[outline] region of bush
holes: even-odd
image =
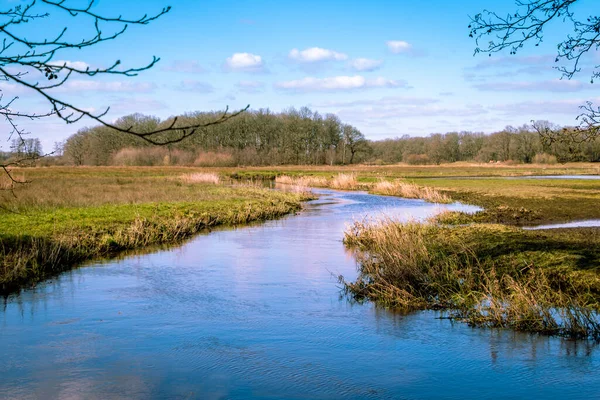
[[[533,159],[533,163],[538,164],[556,164],[557,162],[557,158],[556,156],[545,153],[539,153],[535,155]]]
[[[207,152],[200,152],[197,156],[193,163],[195,166],[210,167],[222,167],[235,166],[236,164],[234,157],[230,154],[225,152],[213,152],[209,151]]]
[[[430,162],[429,156],[426,154],[408,154],[403,156],[403,160],[407,163],[411,165],[422,165],[429,164]]]
[[[147,147],[145,148],[125,148],[120,150],[112,156],[111,164],[119,166],[151,166],[174,165],[191,165],[194,161],[194,154],[190,152],[179,150],[170,150],[165,147]]]

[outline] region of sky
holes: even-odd
[[[543,118],[561,125],[574,125],[580,104],[600,97],[585,70],[570,80],[562,80],[559,72],[553,69],[557,43],[565,36],[568,27],[558,21],[547,31],[544,43],[537,47],[530,45],[517,54],[474,55],[475,41],[468,37],[469,18],[485,8],[503,13],[515,10],[514,0],[484,0],[364,1],[344,0],[236,1],[148,0],[143,2],[99,0],[93,9],[104,14],[135,17],[158,12],[166,5],[173,6],[170,12],[146,26],[132,26],[119,39],[82,50],[72,49],[56,55],[54,60],[82,66],[105,67],[119,59],[124,67],[141,67],[157,56],[161,59],[153,68],[134,77],[112,76],[89,79],[75,77],[56,91],[56,95],[89,110],[100,111],[110,106],[109,121],[136,112],[163,118],[188,112],[244,108],[248,103],[252,109],[267,108],[277,112],[287,108],[307,106],[321,114],[332,113],[361,130],[367,138],[375,140],[405,135],[422,136],[437,132],[464,131],[495,132],[509,125],[517,126]],[[77,39],[89,31],[89,19],[69,17],[54,10],[46,20],[26,25],[28,37],[44,38],[68,25],[68,34]],[[21,125],[41,140],[45,150],[50,151],[54,142],[63,140],[85,126],[93,126],[92,120],[69,126],[54,117],[37,122],[22,121]],[[36,94],[4,82],[0,86],[4,99],[17,95],[16,109],[41,112],[49,106]],[[593,14],[593,0],[581,0],[574,9],[579,16]],[[0,127],[0,150],[7,150],[8,123]],[[20,0],[0,0],[0,10],[27,2]],[[599,64],[597,54],[588,54],[585,66]],[[84,4],[79,0],[71,0],[71,4]]]

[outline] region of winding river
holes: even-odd
[[[437,211],[438,206],[419,201],[349,192],[318,190],[321,197],[296,216],[233,230],[218,230],[199,236],[176,248],[85,266],[5,299],[0,315],[0,399],[60,398],[71,399],[184,399],[395,398],[399,399],[532,398],[598,398],[600,394],[600,353],[594,344],[505,331],[476,329],[438,317],[434,311],[399,315],[365,304],[353,304],[341,297],[336,275],[356,276],[356,264],[341,242],[345,226],[354,219],[381,213],[398,217],[421,219]]]

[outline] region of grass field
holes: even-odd
[[[298,210],[306,194],[276,192],[253,186],[232,186],[190,181],[190,175],[199,171],[183,168],[34,168],[15,171],[15,176],[31,182],[17,187],[12,191],[0,190],[0,292],[7,292],[26,284],[32,284],[86,259],[112,256],[124,250],[144,247],[149,245],[176,242],[192,235],[205,228],[217,225],[232,225],[273,218]]]

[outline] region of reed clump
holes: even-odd
[[[405,182],[398,180],[392,182],[384,180],[380,180],[374,184],[371,190],[373,193],[413,199],[420,199],[434,203],[442,203],[447,204],[452,202],[452,199],[448,196],[430,187],[416,185],[416,184]]]
[[[202,173],[196,173],[184,174],[180,176],[181,182],[188,184],[204,183],[213,184],[220,184],[222,181],[218,173],[212,173],[204,172]]]
[[[407,310],[426,309],[446,309],[451,317],[478,326],[509,328],[524,331],[581,338],[600,338],[600,281],[596,272],[577,270],[585,255],[594,260],[597,254],[589,255],[585,243],[572,243],[570,252],[559,253],[558,249],[570,244],[556,239],[555,248],[548,252],[548,238],[501,226],[441,227],[432,223],[401,222],[388,220],[358,221],[348,229],[345,235],[345,244],[355,251],[359,267],[359,275],[355,282],[349,282],[340,277],[348,294],[358,300],[368,299],[385,306]],[[540,243],[546,243],[546,249],[540,250]]]
[[[329,187],[340,190],[356,190],[360,187],[357,179],[357,175],[354,173],[339,173],[332,178],[329,184]]]
[[[310,187],[328,187],[329,183],[328,179],[324,177],[307,175],[303,176],[298,176],[280,175],[275,178],[275,182],[277,183],[296,186],[309,188]]]

